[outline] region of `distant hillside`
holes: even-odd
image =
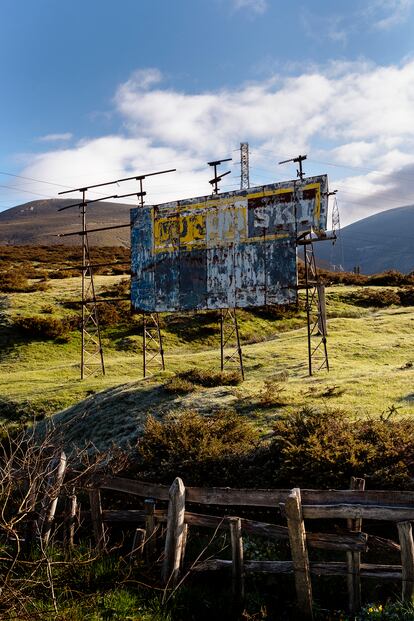
[[[0,213],[0,245],[20,245],[24,244],[45,245],[63,244],[72,246],[80,244],[80,236],[74,236],[61,238],[56,235],[79,230],[81,225],[78,208],[57,212],[60,207],[76,203],[79,199],[76,197],[71,199],[59,199],[37,200],[8,209]],[[129,223],[131,205],[107,202],[92,204],[87,210],[87,225],[89,229]],[[129,246],[129,228],[104,231],[90,235],[90,243],[95,246]]]
[[[371,274],[393,269],[406,273],[414,270],[414,205],[410,205],[385,211],[363,219],[343,228],[341,232],[341,237],[334,246],[329,242],[323,242],[315,245],[319,263],[327,267],[342,266],[346,271],[350,271],[359,264],[361,273]]]

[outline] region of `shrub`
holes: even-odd
[[[406,306],[414,306],[414,287],[410,287],[408,286],[399,290],[398,293],[400,300],[401,305]]]
[[[138,467],[145,476],[154,479],[169,482],[176,476],[182,476],[184,480],[194,484],[203,484],[210,482],[225,484],[227,467],[252,450],[257,443],[258,437],[256,430],[244,419],[234,412],[219,412],[206,417],[191,411],[187,411],[178,416],[170,414],[161,421],[148,417],[142,438],[138,442],[137,447]]]
[[[0,290],[7,293],[10,292],[26,292],[33,291],[33,285],[29,284],[28,279],[26,274],[23,270],[17,269],[11,269],[0,274]]]
[[[112,326],[118,324],[121,320],[121,315],[114,303],[104,302],[98,304],[98,316],[100,325],[104,327],[107,326]]]
[[[286,398],[282,397],[287,387],[283,384],[283,380],[287,378],[282,376],[284,374],[280,374],[273,377],[264,380],[264,385],[262,389],[259,394],[259,401],[261,405],[266,406],[280,406],[286,404]]]
[[[240,373],[235,371],[225,371],[219,372],[194,368],[189,370],[178,373],[164,385],[164,389],[171,394],[185,394],[195,390],[197,386],[208,387],[206,388],[227,385],[235,386],[241,382]]]
[[[390,289],[382,289],[378,290],[372,289],[360,289],[349,296],[351,301],[357,306],[381,308],[393,305],[400,305],[400,296],[398,292]]]
[[[339,487],[347,486],[351,477],[359,466],[358,456],[360,448],[360,444],[348,419],[339,411],[316,411],[309,408],[304,408],[298,412],[287,416],[284,420],[277,421],[274,428],[275,437],[271,443],[270,452],[279,466],[276,477],[279,481],[289,481],[288,485],[320,487]]]
[[[386,488],[413,488],[412,478],[414,466],[414,422],[410,420],[392,420],[390,415],[373,419],[353,421],[345,417],[341,411],[319,411],[306,408],[276,423],[274,429],[275,435],[268,448],[268,459],[273,462],[273,470],[275,474],[272,484],[276,486],[328,487],[347,488],[351,476],[369,477],[369,487]]]
[[[82,276],[81,275],[81,271],[76,269],[57,269],[59,270],[54,270],[49,272],[48,276],[52,279],[63,279]]]
[[[180,395],[187,394],[195,390],[195,385],[190,381],[182,377],[178,374],[165,384],[164,388],[167,393],[174,395]]]
[[[414,280],[412,275],[406,275],[394,270],[390,270],[382,273],[372,275],[367,278],[366,283],[367,285],[382,286],[397,286],[409,284],[413,284]]]
[[[178,376],[191,382],[196,385],[199,385],[205,387],[213,387],[226,385],[227,386],[234,386],[240,384],[241,380],[240,372],[236,371],[220,371],[220,372],[195,368],[179,373]]]
[[[13,322],[14,327],[25,334],[35,338],[55,339],[62,338],[64,339],[68,337],[68,333],[76,328],[79,323],[79,318],[75,316],[62,319],[51,317],[31,316],[33,317],[16,317]]]

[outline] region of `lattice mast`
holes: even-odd
[[[94,374],[99,368],[104,376],[105,374],[105,368],[97,304],[89,244],[88,233],[86,226],[86,210],[85,189],[82,193],[81,215],[82,221],[82,282],[81,286],[82,290],[82,297],[81,301],[82,307],[81,332],[81,379]]]
[[[326,318],[325,287],[320,281],[317,268],[313,245],[313,241],[316,236],[312,229],[309,233],[296,239],[297,246],[303,246],[304,250],[305,292],[306,299],[305,303],[307,320],[308,366],[309,375],[312,376],[316,365],[318,371],[324,368],[329,372],[329,364],[327,346],[327,327]],[[306,154],[279,162],[279,164],[283,164],[292,162],[298,164],[297,173],[297,178],[303,181],[305,174],[303,168],[303,163],[307,158]],[[295,182],[295,205],[297,201],[296,188]]]
[[[240,187],[242,191],[250,187],[249,174],[249,146],[247,142],[243,142],[245,143],[240,143],[240,154],[241,176],[241,180]]]

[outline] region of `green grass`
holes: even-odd
[[[58,416],[68,421],[75,413],[82,417],[73,438],[79,439],[84,432],[96,433],[103,447],[111,439],[124,442],[135,437],[148,413],[161,414],[172,409],[195,408],[207,412],[217,408],[232,407],[249,417],[266,432],[274,419],[305,404],[319,407],[336,406],[351,416],[377,416],[391,408],[396,408],[400,416],[411,415],[414,402],[413,378],[414,374],[414,307],[392,307],[378,310],[354,306],[349,300],[356,287],[333,286],[327,292],[329,324],[328,348],[331,370],[318,372],[310,378],[307,371],[307,346],[304,310],[279,320],[264,310],[254,313],[243,311],[239,312],[246,380],[241,386],[198,387],[196,391],[182,395],[167,394],[161,386],[176,373],[193,368],[219,370],[219,329],[216,313],[182,316],[164,319],[166,371],[144,380],[142,376],[139,328],[131,324],[103,329],[106,375],[79,380],[80,334],[72,333],[68,343],[39,340],[25,342],[4,325],[1,333],[0,382],[0,398],[30,406],[33,411],[48,414],[74,405],[73,411]],[[79,297],[80,278],[50,281],[47,291],[4,295],[2,299],[3,318],[6,323],[13,317],[40,314],[46,309],[50,316],[62,317],[74,313],[61,304]],[[97,290],[112,286],[124,276],[96,276]],[[277,393],[272,401],[272,382]]]

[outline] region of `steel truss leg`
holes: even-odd
[[[81,379],[91,376],[99,371],[105,376],[105,368],[97,305],[92,267],[91,264],[89,244],[85,220],[85,203],[82,206],[82,228],[84,233],[82,236],[82,256],[83,260],[82,279],[82,309],[81,332]]]
[[[160,328],[160,322],[158,313],[145,314],[144,312],[142,326],[143,346],[142,350],[143,354],[143,376],[147,377],[148,374],[152,375],[150,368],[155,366],[155,370],[165,370],[164,354],[161,329]]]
[[[317,371],[325,368],[329,372],[329,364],[327,346],[327,329],[324,285],[319,280],[312,241],[310,238],[304,246],[305,270],[306,302],[307,326],[308,354],[308,361],[309,375],[312,376],[315,367]]]
[[[226,366],[237,365],[239,368],[242,379],[244,381],[244,370],[242,352],[240,341],[236,310],[235,308],[222,309],[220,316],[220,335],[221,357],[221,369],[223,372]],[[229,355],[225,356],[225,348],[233,346],[235,340],[235,349]]]

